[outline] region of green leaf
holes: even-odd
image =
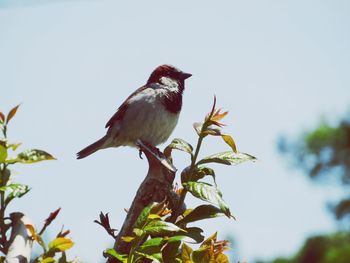
[[[184,218],[177,222],[177,224],[186,224],[190,222],[193,222],[205,219],[219,217],[219,216],[223,216],[225,214],[220,209],[212,205],[200,205],[194,209],[184,217]]]
[[[104,255],[110,256],[119,260],[124,263],[128,262],[127,261],[127,255],[121,254],[120,254],[117,252],[112,248],[108,249],[107,248],[104,252]]]
[[[152,246],[160,246],[162,244],[163,240],[163,238],[159,237],[155,237],[157,238],[152,238],[145,241],[141,246],[141,247]]]
[[[7,149],[6,146],[1,143],[0,144],[0,163],[4,163],[8,155]]]
[[[206,163],[219,163],[227,165],[236,165],[242,163],[246,161],[255,161],[256,157],[253,156],[245,153],[241,153],[239,152],[237,153],[230,151],[226,152],[223,152],[212,155],[205,158],[199,161],[197,164],[198,165]]]
[[[235,143],[233,139],[230,135],[225,134],[221,135],[221,136],[226,143],[227,144],[232,148],[233,152],[238,153],[237,150],[236,144]]]
[[[183,184],[184,187],[194,196],[200,199],[211,203],[219,206],[221,210],[227,217],[231,217],[231,214],[229,209],[227,205],[222,198],[222,195],[220,191],[215,187],[209,184],[201,182],[188,182]]]
[[[182,172],[181,175],[181,182],[184,183],[190,181],[198,181],[198,180],[203,178],[208,175],[213,177],[215,185],[216,185],[215,176],[215,172],[212,168],[205,166],[196,166],[192,174],[190,174],[190,167],[185,168]]]
[[[220,136],[222,136],[221,130],[218,128],[207,127],[202,133],[204,135]]]
[[[16,143],[14,144],[10,144],[9,147],[11,147],[13,151],[17,151],[15,150],[22,144],[20,143]]]
[[[138,255],[143,256],[141,257],[146,258],[152,260],[152,262],[156,263],[160,263],[162,261],[159,261],[163,258],[162,257],[160,253],[156,253],[151,255],[144,253],[136,251],[135,253]]]
[[[134,228],[133,231],[134,234],[135,232],[135,235],[139,237],[143,235],[144,233],[144,231],[143,230],[138,228]]]
[[[28,150],[18,154],[15,158],[16,161],[19,162],[27,164],[32,163],[38,162],[46,160],[55,160],[55,158],[50,154],[44,151],[36,149],[31,149],[33,150]]]
[[[164,155],[169,158],[171,155],[172,150],[174,149],[186,152],[190,154],[192,156],[193,147],[187,142],[179,138],[175,138],[165,149],[164,151]]]
[[[5,191],[9,191],[6,202],[8,203],[14,198],[19,198],[23,196],[30,191],[30,190],[29,186],[21,184],[11,184],[6,186],[0,187],[0,191],[5,192]]]
[[[172,232],[185,231],[183,230],[174,224],[172,224],[172,223],[159,220],[152,220],[145,226],[143,230],[148,234],[153,235],[162,235],[167,234]]]
[[[49,250],[55,251],[59,251],[62,252],[67,250],[71,248],[74,244],[71,239],[66,238],[62,237],[59,237],[51,241],[48,245]]]
[[[48,257],[46,258],[42,259],[44,260],[39,261],[39,263],[54,263],[55,261],[56,260],[52,257]]]
[[[188,236],[184,235],[176,235],[178,236],[173,236],[166,239],[167,243],[171,243],[174,242],[187,240],[189,239]]]
[[[164,262],[171,263],[176,262],[175,259],[179,252],[179,248],[181,244],[181,241],[175,241],[173,242],[168,243],[163,247],[162,252],[162,257]]]
[[[20,105],[17,105],[17,106],[11,109],[7,116],[6,124],[9,123],[10,120],[14,117],[16,113],[18,108]]]
[[[156,206],[158,204],[154,202],[145,207],[140,214],[136,221],[134,228],[142,229],[146,222],[147,222],[148,218],[151,213],[152,208]]]

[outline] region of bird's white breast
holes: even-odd
[[[136,140],[140,139],[153,145],[157,145],[166,141],[174,129],[178,121],[179,113],[172,113],[166,110],[162,102],[162,96],[166,95],[163,85],[157,84],[153,84],[152,88],[148,88],[130,98],[128,108],[123,119],[119,124],[115,144],[134,146]]]

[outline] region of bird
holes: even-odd
[[[192,74],[184,72],[173,66],[168,64],[164,64],[157,67],[150,75],[146,84],[134,91],[121,105],[113,116],[109,120],[105,126],[107,130],[106,134],[100,139],[86,147],[77,153],[77,159],[81,159],[86,157],[101,149],[124,146],[137,147],[136,142],[140,140],[153,146],[156,146],[165,142],[170,136],[177,124],[182,106],[182,99],[185,86],[185,80],[192,76]]]

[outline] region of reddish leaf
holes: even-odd
[[[17,105],[17,106],[11,109],[7,116],[7,118],[6,123],[7,123],[14,117],[16,113],[18,108],[20,105]]]
[[[51,213],[50,213],[49,217],[45,220],[45,224],[48,225],[50,225],[52,221],[56,218],[61,209],[62,208],[58,208],[58,209]]]
[[[0,121],[3,122],[5,121],[5,117],[3,113],[1,111],[0,114]]]

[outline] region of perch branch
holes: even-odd
[[[149,167],[146,177],[140,186],[132,203],[122,227],[115,240],[114,249],[121,254],[130,254],[130,243],[124,242],[122,239],[123,236],[128,236],[132,235],[135,222],[143,209],[152,202],[161,202],[165,200],[169,201],[169,209],[176,209],[179,201],[179,196],[173,191],[173,185],[176,169],[157,148],[138,140],[138,145],[140,149],[145,155],[148,161]],[[109,258],[106,262],[111,263],[119,262],[115,259]]]

